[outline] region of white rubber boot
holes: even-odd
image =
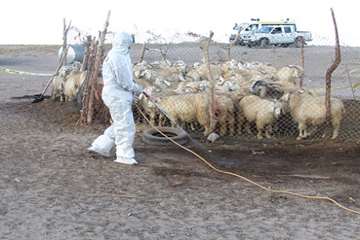
[[[118,159],[114,160],[114,162],[119,163],[130,165],[135,165],[139,163],[133,158],[131,159],[117,158]]]
[[[106,157],[110,157],[112,156],[111,151],[114,145],[114,141],[105,135],[101,135],[92,143],[91,147],[88,148],[89,151],[94,152],[101,155]]]

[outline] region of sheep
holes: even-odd
[[[253,95],[249,95],[242,98],[239,103],[239,106],[242,111],[244,115],[246,120],[250,123],[255,122],[257,130],[257,139],[263,139],[263,130],[265,130],[265,134],[266,138],[271,138],[272,125],[279,117],[282,111],[282,104],[277,101],[272,101],[267,99],[263,99],[257,96]]]
[[[295,85],[296,85],[298,80],[304,75],[304,71],[302,67],[295,65],[289,65],[281,68],[276,72],[276,76],[279,82],[280,81],[286,81]]]
[[[158,113],[158,110],[153,102],[148,99],[143,93],[141,93],[138,98],[138,102],[137,103],[141,106],[144,111],[149,117],[150,123],[151,125],[155,125],[155,120]],[[152,89],[149,91],[153,91]]]
[[[210,127],[210,122],[208,108],[208,99],[207,94],[201,93],[197,93],[195,94],[191,94],[177,95],[165,97],[161,99],[158,104],[161,108],[161,110],[166,112],[166,114],[170,117],[172,121],[171,125],[174,126],[180,122],[187,123],[191,123],[197,121],[204,129],[204,137],[210,134],[212,130]],[[159,121],[162,125],[164,122],[164,117],[160,115],[160,119]]]
[[[298,134],[297,141],[307,137],[311,135],[307,130],[308,125],[314,126],[318,126],[323,124],[326,120],[325,96],[314,96],[304,91],[296,91],[296,92],[284,94],[284,96],[280,99],[288,104],[288,110],[293,118],[298,124],[299,136]],[[339,99],[335,98],[331,98],[331,122],[333,129],[333,131],[331,139],[336,139],[338,136],[341,123],[345,109],[343,102]]]
[[[220,126],[219,131],[220,129],[220,135],[222,136],[226,134],[227,132],[227,126],[229,126],[229,132],[231,136],[235,135],[235,109],[233,100],[229,97],[224,95],[215,95],[215,114],[217,117],[217,121]]]
[[[71,71],[64,80],[64,85],[63,89],[65,98],[65,101],[73,101],[75,98],[78,91],[86,76],[86,72],[75,71]]]
[[[209,80],[208,77],[208,69],[206,64],[201,64],[196,70],[199,75],[201,80]],[[213,64],[211,64],[210,67],[212,76],[214,80],[219,79],[222,74],[221,67],[221,66]]]
[[[63,66],[60,70],[58,75],[54,77],[52,84],[52,99],[60,98],[61,102],[74,100],[79,89],[86,76],[86,72],[80,72],[81,63],[76,62],[71,65],[67,66]]]
[[[55,76],[52,82],[52,89],[51,98],[54,100],[56,100],[58,97],[62,103],[65,99],[64,90],[64,77],[60,74],[56,76]]]
[[[209,82],[204,80],[203,81],[193,82],[190,81],[180,82],[176,89],[175,88],[174,93],[178,94],[191,93],[203,92],[207,90],[209,86]]]

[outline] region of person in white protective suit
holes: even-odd
[[[104,134],[97,138],[88,149],[88,150],[110,158],[113,146],[116,145],[116,158],[115,162],[133,165],[138,163],[137,162],[134,157],[135,157],[133,146],[135,134],[135,125],[132,110],[133,97],[138,95],[144,90],[142,86],[134,82],[133,77],[133,73],[129,50],[134,41],[132,36],[123,32],[115,34],[113,41],[112,48],[105,59],[103,65],[103,70],[102,70],[104,86],[102,92],[102,98],[104,103],[109,109],[113,121],[112,125],[105,130]]]

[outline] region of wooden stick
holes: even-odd
[[[91,87],[88,105],[87,122],[87,124],[91,124],[93,120],[94,108],[94,100],[95,88],[97,83],[97,79],[100,71],[100,67],[103,59],[104,47],[105,38],[107,33],[107,30],[109,25],[109,21],[111,13],[111,11],[108,11],[107,17],[105,23],[103,31],[101,32],[97,51],[95,61],[94,70],[92,73],[91,77],[90,82],[89,81]]]
[[[65,64],[66,66],[67,54],[68,50],[67,41],[67,34],[71,27],[71,20],[68,26],[66,26],[66,21],[64,17],[63,22],[63,50],[59,60],[59,62],[54,74],[52,76],[47,83],[46,87],[44,89],[40,95],[39,99],[43,98],[47,90],[54,79],[59,73],[61,69]]]
[[[97,42],[95,38],[91,40],[91,41],[89,49],[89,57],[88,61],[86,74],[84,82],[83,82],[81,90],[83,91],[82,99],[82,103],[81,105],[82,107],[80,117],[80,123],[84,125],[86,125],[87,121],[88,107],[89,98],[89,94],[91,87],[89,83],[90,79],[92,75],[93,67],[97,49]]]
[[[147,49],[146,47],[146,43],[144,43],[142,47],[140,57],[139,62],[143,62],[144,60],[145,53]]]
[[[71,25],[71,20],[68,25],[67,27],[66,23],[66,19],[64,17],[63,22],[63,48],[62,46],[63,53],[64,57],[65,55],[64,65],[67,65],[67,54],[68,50],[67,41],[67,36],[69,29],[70,31]]]
[[[332,8],[330,9],[331,13],[334,27],[335,31],[335,44],[336,42],[335,49],[335,59],[331,66],[327,69],[325,79],[326,77],[326,92],[325,97],[326,117],[328,123],[331,118],[331,80],[332,74],[336,69],[340,63],[341,61],[341,53],[339,39],[338,30],[335,15],[333,10]]]
[[[304,48],[305,42],[304,38],[301,38],[302,44],[301,42],[300,57],[300,65],[303,69],[304,73],[305,71],[305,64],[304,60],[305,62],[304,55]],[[303,88],[303,84],[304,74],[300,77],[299,87],[302,88]]]
[[[87,70],[88,64],[89,64],[90,50],[92,39],[92,37],[91,36],[87,36],[87,39],[85,45],[85,52],[81,67],[80,71],[82,72],[86,70]]]
[[[216,123],[215,114],[215,81],[212,75],[211,70],[209,56],[209,46],[211,41],[214,34],[211,30],[208,38],[204,40],[199,44],[201,44],[200,48],[202,49],[204,57],[204,63],[206,64],[208,72],[208,78],[210,83],[209,94],[209,105],[210,127],[210,131],[214,131]]]

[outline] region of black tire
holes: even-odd
[[[259,44],[260,48],[268,48],[269,46],[269,40],[267,38],[263,38],[259,40]]]
[[[297,37],[295,40],[295,46],[298,48],[304,47],[305,43],[304,38],[302,37]]]
[[[143,134],[143,138],[142,138],[145,143],[153,145],[166,145],[173,144],[170,140],[164,137],[156,130],[152,128],[152,129],[145,130]],[[188,134],[183,130],[178,128],[166,127],[158,127],[158,129],[167,135],[173,140],[178,143],[182,145],[187,143],[189,140]]]

